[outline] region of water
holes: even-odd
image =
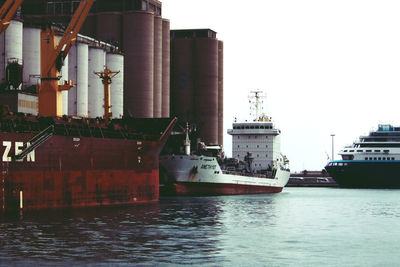
[[[158,203],[131,207],[67,210],[54,212],[39,212],[0,219],[0,265],[30,265],[34,264],[47,265],[130,265],[143,266],[196,265],[219,266],[398,266],[400,262],[400,211],[399,190],[356,190],[332,188],[285,188],[281,194],[240,196],[162,198]]]

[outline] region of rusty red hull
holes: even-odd
[[[82,207],[132,204],[154,202],[159,199],[159,185],[158,156],[165,142],[165,134],[161,140],[142,140],[115,138],[99,138],[91,137],[54,135],[21,160],[17,160],[12,156],[18,154],[25,143],[33,137],[34,133],[22,133],[0,132],[1,147],[0,152],[2,156],[0,183],[0,211],[31,210],[53,208]]]
[[[167,188],[164,189],[167,196],[169,194],[181,196],[185,196],[224,195],[233,195],[254,194],[258,194],[277,193],[281,192],[283,188],[281,187],[257,186],[253,185],[235,184],[211,183],[180,182],[178,183],[174,183]]]

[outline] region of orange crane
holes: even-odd
[[[0,34],[4,32],[6,30],[10,23],[11,18],[12,19],[20,5],[22,4],[23,0],[7,0],[2,6],[0,9]]]
[[[38,98],[39,100],[39,116],[62,116],[62,90],[68,90],[73,87],[71,81],[66,82],[62,85],[58,85],[60,72],[63,62],[74,42],[81,27],[89,12],[94,0],[82,0],[74,14],[60,41],[57,43],[57,39],[56,30],[51,28],[50,26],[41,31],[41,84],[39,88]]]

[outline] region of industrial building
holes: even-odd
[[[114,71],[120,71],[111,84],[111,109],[114,119],[126,115],[140,118],[155,118],[177,116],[182,124],[188,122],[196,126],[203,141],[208,144],[223,144],[223,43],[216,38],[216,32],[209,29],[191,30],[170,30],[170,21],[162,17],[162,5],[160,1],[150,0],[97,0],[93,5],[81,29],[79,38],[71,49],[61,72],[62,80],[73,80],[76,86],[67,91],[63,92],[64,114],[88,117],[102,117],[102,105],[104,96],[101,81],[93,72],[102,70],[105,66]],[[31,0],[25,2],[7,30],[0,38],[5,38],[4,42],[0,40],[0,47],[3,56],[0,60],[0,78],[3,85],[7,83],[6,69],[13,61],[23,66],[21,85],[9,87],[7,89],[21,89],[33,91],[40,78],[40,26],[49,23],[64,25],[69,22],[80,1],[76,0]],[[34,113],[35,101],[28,97],[20,97],[22,103]]]

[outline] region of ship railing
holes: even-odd
[[[45,142],[53,135],[54,131],[54,125],[50,125],[42,131],[36,135],[27,142],[26,142],[22,148],[22,150],[19,154],[15,155],[15,159],[17,160],[21,160],[24,158],[35,149]]]
[[[271,171],[269,171],[265,174],[261,174],[257,173],[254,174],[250,173],[236,171],[232,171],[222,170],[223,175],[224,174],[227,174],[238,175],[251,177],[260,178],[274,179],[275,177],[275,172]]]

